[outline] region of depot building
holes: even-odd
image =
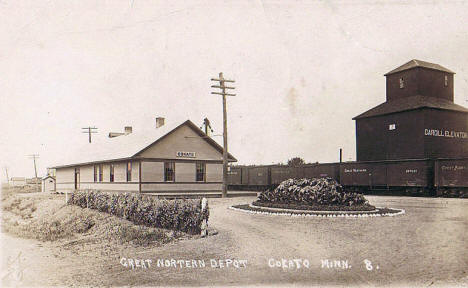
[[[221,195],[222,189],[223,165],[223,148],[215,141],[209,137],[192,122],[188,120],[177,126],[157,124],[157,128],[143,132],[133,132],[131,127],[126,127],[124,133],[109,133],[109,137],[102,141],[93,141],[84,145],[78,151],[71,154],[74,159],[52,167],[56,172],[56,191],[61,192],[88,189],[107,191],[131,191],[164,196]],[[238,161],[229,153],[227,161],[232,162]]]

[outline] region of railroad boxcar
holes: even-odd
[[[274,166],[270,168],[271,170],[271,183],[272,185],[276,185],[287,179],[292,178],[293,178],[293,175],[291,167],[285,166]]]
[[[461,158],[459,159],[439,159],[435,161],[434,166],[434,187],[438,196],[461,196],[466,197],[468,192],[468,158]]]
[[[380,185],[385,185],[386,171],[385,166],[381,164],[377,163],[359,162],[349,162],[345,163],[342,163],[340,167],[340,180],[342,185],[355,190],[362,192],[366,192],[373,187]]]
[[[242,167],[234,167],[232,166],[228,168],[228,175],[227,182],[228,180],[228,185],[235,187],[240,187],[242,184]]]
[[[417,195],[427,195],[433,193],[433,161],[423,159],[420,160],[390,161],[386,162],[387,170],[387,178],[386,182],[388,187],[404,189],[406,194]]]
[[[433,168],[432,161],[423,159],[421,160],[385,161],[367,162],[358,162],[342,163],[340,170],[341,184],[349,189],[362,193],[389,194],[428,195],[432,193],[432,178]]]
[[[242,168],[241,166],[241,180],[242,186],[246,186],[245,187],[249,185],[249,171],[247,166],[243,166]]]
[[[322,164],[311,164],[303,166],[303,177],[306,178],[318,178],[329,177],[334,179],[338,181],[340,181],[340,163],[324,163]]]
[[[244,167],[248,172],[247,171],[248,177],[248,186],[255,190],[260,190],[265,189],[269,187],[271,183],[270,178],[270,167],[266,166],[254,166],[250,167]]]
[[[338,181],[348,190],[368,194],[381,194],[423,196],[455,196],[468,197],[468,158],[460,158],[458,159],[415,159],[336,163],[310,164],[299,167],[291,167],[283,165],[253,166],[242,166],[232,167],[228,177],[228,184],[231,189],[252,190],[258,191],[275,188],[278,184],[287,179],[331,177]]]
[[[270,183],[273,187],[279,184],[283,181],[291,178],[296,179],[304,178],[303,173],[303,168],[301,167],[279,166],[272,166],[270,167],[271,179],[271,183]]]

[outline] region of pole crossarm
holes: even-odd
[[[211,94],[223,95],[228,96],[236,96],[236,94],[225,93],[219,92],[211,92]]]
[[[220,79],[212,78],[211,81],[227,82],[231,83],[235,83],[235,81],[233,80],[224,79]]]
[[[214,88],[218,88],[223,89],[223,88],[228,89],[235,89],[235,87],[221,86],[217,85],[213,85],[210,87]]]

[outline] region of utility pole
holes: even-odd
[[[97,131],[93,131],[99,129],[95,127],[89,127],[91,126],[83,128],[82,129],[88,130],[86,131],[82,131],[82,133],[87,133],[89,136],[89,143],[91,143],[91,134],[94,133],[98,133]]]
[[[235,94],[226,93],[226,89],[235,89],[235,87],[231,87],[225,86],[226,82],[234,83],[234,80],[230,80],[224,79],[222,71],[221,73],[220,71],[218,79],[212,77],[211,81],[215,81],[219,82],[219,85],[212,85],[211,88],[217,88],[221,89],[221,92],[211,92],[211,94],[222,95],[223,105],[223,175],[222,194],[222,198],[227,197],[227,177],[228,155],[227,129],[227,121],[226,100],[226,96],[235,96]]]
[[[4,167],[7,180],[7,183],[9,183],[8,166],[7,168],[6,166]]]
[[[40,157],[39,156],[38,154],[30,154],[32,155],[28,155],[31,160],[32,158],[34,163],[35,177],[35,182],[37,179],[37,174],[36,159]]]

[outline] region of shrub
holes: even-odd
[[[186,232],[192,234],[200,234],[203,220],[208,220],[209,215],[209,211],[208,207],[202,212],[200,199],[166,200],[161,200],[151,196],[132,193],[114,193],[88,190],[74,192],[69,199],[68,204],[72,204],[84,208],[88,208],[111,214],[130,221],[136,224],[141,225],[158,228],[162,228]]]
[[[312,206],[319,205],[333,206],[337,205],[344,206],[357,206],[368,205],[368,202],[362,194],[344,191],[343,187],[336,181],[330,178],[314,178],[312,179],[290,179],[283,181],[275,190],[268,190],[261,193],[258,198],[258,202],[269,203],[298,204],[303,205],[308,205]]]

